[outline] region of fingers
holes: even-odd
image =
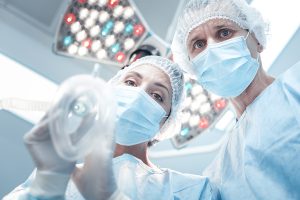
[[[49,139],[49,133],[48,124],[49,120],[47,114],[45,114],[45,116],[28,132],[24,135],[24,140],[26,143],[30,143],[39,141],[43,141]]]
[[[75,144],[76,143],[84,137],[87,133],[94,125],[95,121],[96,114],[95,113],[91,113],[84,117],[80,125],[76,131],[69,135],[73,135],[72,140]]]
[[[28,132],[24,135],[24,142],[28,144],[46,140],[50,139],[49,130],[48,126],[50,121],[57,117],[59,113],[59,111],[58,111],[50,115],[49,117],[49,112],[47,112],[37,124]]]

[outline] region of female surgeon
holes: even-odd
[[[279,77],[275,79],[266,73],[263,69],[260,54],[266,46],[265,24],[260,13],[243,0],[191,0],[186,6],[179,20],[178,25],[172,44],[173,59],[188,72],[192,74],[205,89],[220,96],[228,98],[235,108],[237,116],[237,123],[215,160],[204,174],[209,177],[219,188],[222,199],[300,199],[300,162],[299,158],[300,148],[300,63],[291,67]]]
[[[4,199],[19,199],[24,198],[29,187],[28,197],[48,197],[47,199],[55,198],[76,199],[144,199],[219,199],[219,193],[206,177],[181,173],[176,171],[157,167],[149,160],[148,153],[148,146],[155,142],[172,137],[180,127],[178,119],[180,109],[184,94],[184,79],[182,71],[178,66],[167,59],[156,56],[148,56],[134,62],[134,63],[122,70],[114,77],[110,81],[115,87],[118,106],[115,132],[116,145],[113,157],[113,168],[116,185],[114,182],[112,172],[106,169],[112,166],[108,166],[102,162],[110,163],[108,159],[104,158],[103,154],[109,155],[109,152],[94,152],[86,158],[84,166],[75,167],[71,181],[62,181],[58,184],[59,178],[53,182],[51,177],[40,176],[38,164],[36,173],[38,177],[33,173],[29,179],[23,184],[17,188]],[[57,160],[56,165],[65,170],[59,170],[66,172],[64,177],[69,177],[68,174],[72,173],[74,163]],[[112,145],[108,143],[108,147],[105,151],[113,151]],[[111,194],[116,187],[117,184],[118,189],[111,197]],[[47,180],[34,180],[41,177]],[[43,184],[36,187],[36,182]],[[60,186],[53,186],[53,183]],[[42,164],[46,165],[47,161]],[[53,150],[52,154],[56,154]]]

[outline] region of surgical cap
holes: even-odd
[[[118,83],[125,74],[130,71],[134,68],[143,65],[150,65],[156,67],[160,69],[167,74],[170,79],[172,89],[171,112],[163,126],[160,130],[160,133],[157,134],[153,140],[161,141],[161,140],[173,137],[177,133],[180,131],[181,125],[179,116],[185,96],[184,89],[184,77],[183,72],[179,66],[168,59],[158,56],[147,56],[137,60],[127,67],[117,73],[109,82],[112,84]]]
[[[231,21],[235,23],[243,29],[247,29],[254,34],[256,38],[263,47],[267,46],[266,45],[266,37],[267,25],[264,21],[260,13],[256,9],[252,7],[244,0],[190,0],[187,4],[181,16],[178,21],[177,27],[172,43],[171,48],[173,53],[173,57],[174,61],[178,63],[186,71],[191,73],[193,72],[191,63],[188,55],[187,40],[189,33],[197,27],[212,19],[226,19]]]

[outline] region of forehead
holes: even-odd
[[[143,76],[143,79],[151,81],[162,81],[166,83],[170,84],[170,79],[168,75],[161,69],[155,66],[148,64],[144,64],[135,67],[129,70],[125,75],[131,72],[136,72]]]
[[[219,29],[223,27],[230,28],[238,29],[242,29],[238,24],[228,19],[213,19],[206,21],[207,22],[201,24],[195,28],[190,31],[188,35],[188,38],[190,38],[194,36],[194,35],[205,34],[206,34],[210,31]]]

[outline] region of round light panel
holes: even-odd
[[[58,53],[63,55],[100,62],[122,66],[127,63],[130,55],[136,49],[146,36],[149,31],[146,24],[139,13],[134,4],[131,0],[72,0],[68,6],[66,11],[64,14],[57,32],[54,50]]]
[[[181,131],[172,138],[173,145],[177,148],[182,147],[197,136],[207,131],[212,129],[224,114],[228,107],[228,100],[210,93],[201,87],[195,80],[191,79],[187,79],[185,83],[186,98],[184,102],[184,107],[181,118],[182,127]]]

